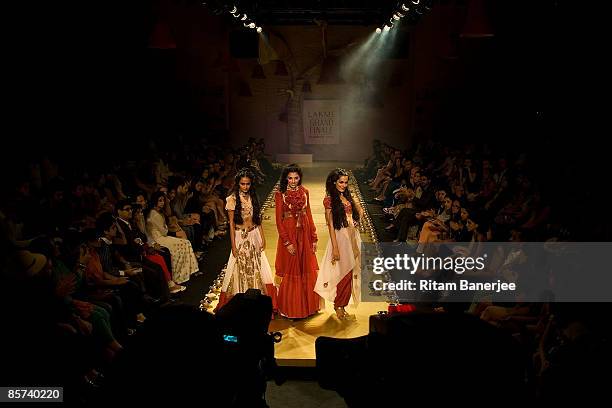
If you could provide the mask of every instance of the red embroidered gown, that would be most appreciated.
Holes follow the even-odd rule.
[[[304,318],[317,312],[321,306],[321,297],[313,291],[317,278],[318,264],[315,255],[312,250],[313,243],[317,241],[316,229],[312,216],[308,191],[302,185],[295,191],[287,190],[286,193],[276,192],[275,198],[276,208],[276,223],[279,235],[275,265],[276,275],[282,277],[277,299],[279,312],[284,316],[291,318]],[[291,255],[283,243],[291,242],[296,250],[295,255]]]

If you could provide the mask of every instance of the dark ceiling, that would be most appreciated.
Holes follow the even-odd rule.
[[[245,13],[256,20],[258,24],[279,25],[305,25],[314,24],[318,21],[325,21],[330,24],[363,25],[378,25],[388,20],[393,12],[399,11],[403,2],[395,0],[239,0],[233,1],[213,0],[204,2],[209,9],[217,14],[227,13],[235,6],[240,13]],[[432,0],[415,0],[416,4],[412,4],[412,0],[405,0],[405,3],[414,9],[409,20],[416,22],[420,14],[426,13],[432,4]]]

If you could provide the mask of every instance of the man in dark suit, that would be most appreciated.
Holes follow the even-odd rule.
[[[138,263],[142,265],[144,281],[147,293],[154,298],[166,301],[169,297],[169,291],[167,282],[162,267],[158,264],[144,257],[145,245],[147,240],[146,235],[133,225],[133,206],[129,200],[122,200],[117,203],[116,208],[117,239],[113,243],[118,252],[129,262]],[[159,254],[163,256],[169,271],[171,266],[169,252],[162,247],[154,248]]]

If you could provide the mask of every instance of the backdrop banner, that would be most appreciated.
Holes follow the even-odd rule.
[[[303,100],[303,120],[305,144],[340,144],[340,105],[338,100]]]

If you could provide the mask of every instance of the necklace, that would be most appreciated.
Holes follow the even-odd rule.
[[[297,191],[299,187],[300,186],[296,186],[294,187],[288,186],[288,190],[293,191]]]

